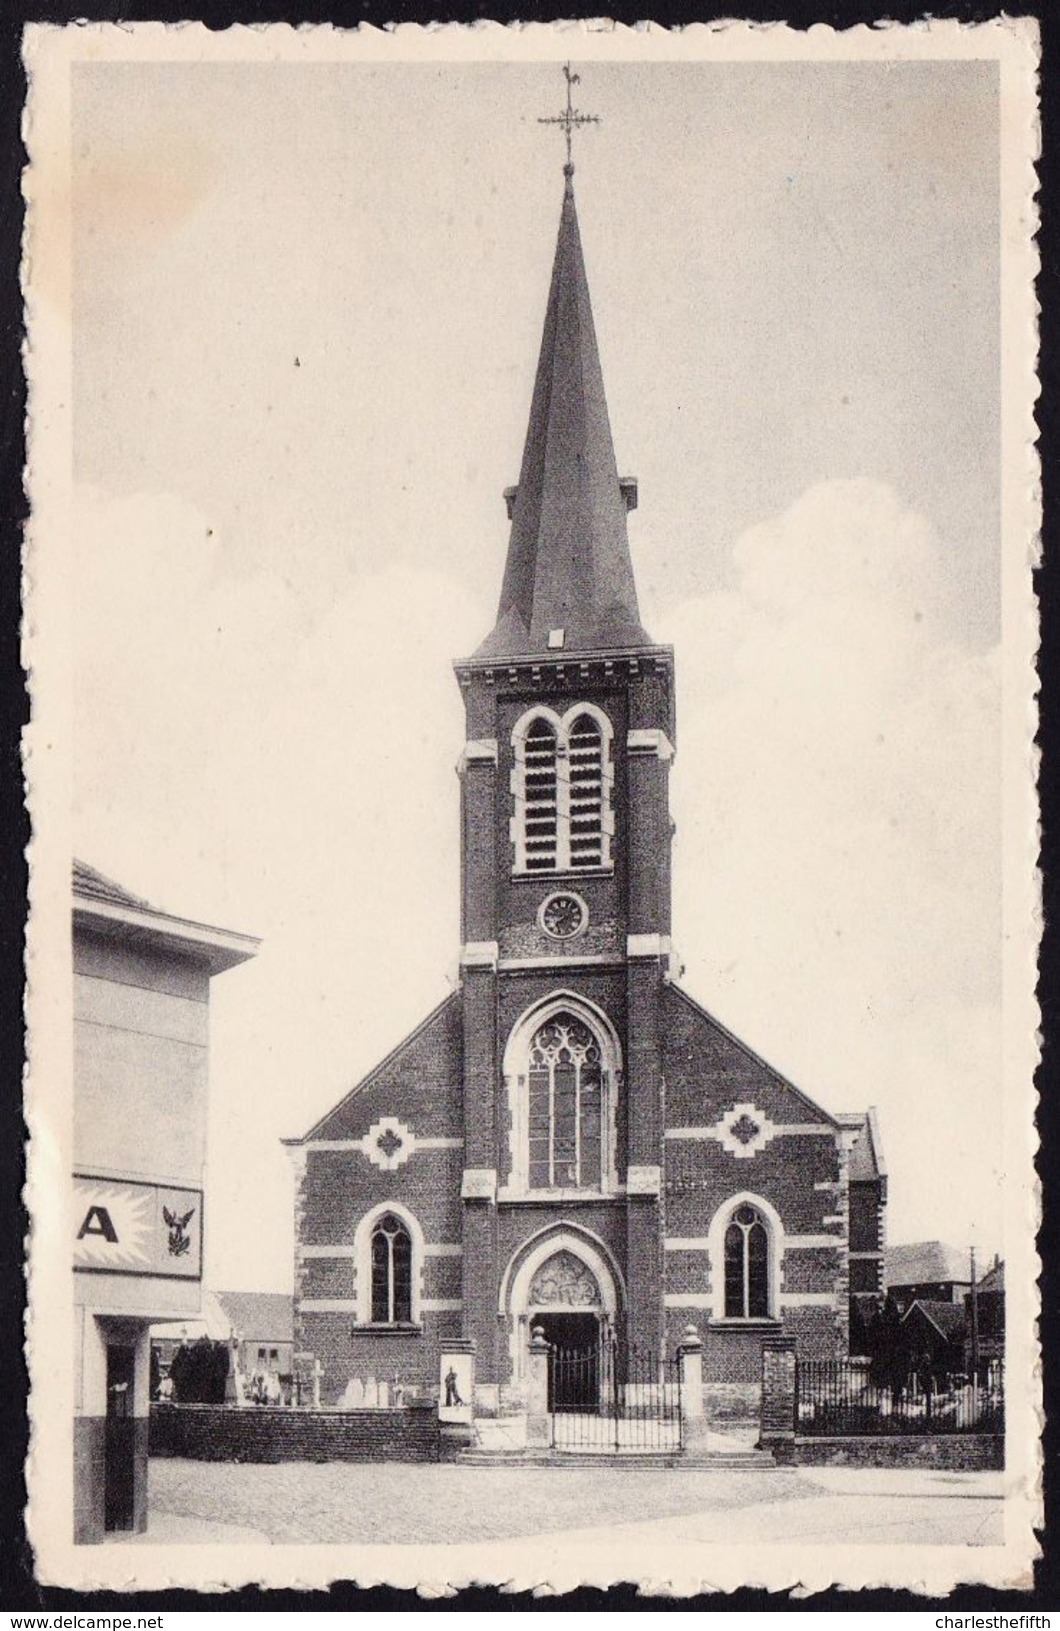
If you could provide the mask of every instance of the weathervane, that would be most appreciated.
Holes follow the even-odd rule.
[[[580,76],[572,72],[569,62],[564,64],[563,71],[567,85],[567,104],[565,110],[558,116],[538,118],[539,123],[560,125],[563,129],[566,141],[567,158],[563,173],[569,178],[574,172],[572,157],[572,134],[575,128],[592,123],[600,123],[600,117],[582,113],[572,106],[572,87],[580,82]]]

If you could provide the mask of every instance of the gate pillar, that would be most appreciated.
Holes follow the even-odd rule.
[[[531,1333],[528,1355],[528,1393],[527,1442],[529,1446],[548,1446],[551,1439],[548,1404],[548,1374],[550,1347],[540,1326],[536,1326]]]
[[[694,1324],[688,1323],[678,1347],[680,1374],[680,1394],[684,1447],[689,1448],[704,1448],[707,1442],[708,1422],[704,1409],[702,1377],[702,1341]]]
[[[764,1340],[762,1350],[762,1387],[760,1447],[771,1450],[778,1463],[789,1464],[793,1461],[797,1419],[797,1352],[795,1339],[787,1337],[777,1337]]]

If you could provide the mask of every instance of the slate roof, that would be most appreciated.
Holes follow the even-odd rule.
[[[549,652],[549,631],[562,628],[564,652],[641,649],[653,643],[641,624],[627,536],[625,495],[618,476],[571,179],[568,173],[522,466],[512,510],[512,527],[496,626],[474,655],[479,660]]]
[[[836,1118],[844,1125],[861,1124],[859,1135],[851,1149],[848,1168],[849,1181],[871,1181],[886,1174],[877,1116],[873,1108],[866,1113],[849,1117],[842,1115]]]
[[[75,923],[89,923],[93,932],[104,933],[130,943],[147,944],[191,957],[205,964],[214,975],[246,961],[255,955],[261,943],[257,937],[182,918],[155,906],[82,861],[74,859],[72,870],[72,890]]]
[[[86,863],[76,859],[73,863],[73,888],[76,894],[115,905],[131,907],[141,910],[154,910],[148,901],[133,894],[115,881],[107,877]]]
[[[242,1338],[267,1338],[274,1342],[293,1342],[293,1296],[285,1293],[216,1291],[215,1296],[233,1330],[239,1332]]]
[[[903,1317],[903,1324],[918,1310],[936,1329],[943,1338],[950,1340],[963,1335],[966,1323],[965,1311],[962,1305],[928,1299],[916,1299]]]
[[[939,1241],[929,1241],[888,1247],[885,1253],[884,1270],[884,1284],[889,1287],[936,1283],[970,1284],[970,1265],[968,1253]]]
[[[977,1287],[978,1293],[1003,1293],[1005,1288],[1004,1263],[1002,1262],[992,1267],[979,1281]]]

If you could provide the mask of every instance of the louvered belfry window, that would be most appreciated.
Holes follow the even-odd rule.
[[[550,721],[539,717],[531,725],[525,739],[524,778],[524,833],[525,871],[555,871],[557,866],[558,814],[557,758],[557,734]]]
[[[571,867],[597,867],[602,864],[604,835],[602,822],[603,776],[603,740],[599,726],[589,715],[576,716],[568,732],[569,778],[569,857]]]
[[[609,755],[610,735],[594,712],[573,708],[562,720],[545,709],[525,724],[521,721],[513,734],[516,761],[512,781],[515,804],[512,826],[516,873],[568,872],[610,866],[613,825],[611,802],[612,768]]]

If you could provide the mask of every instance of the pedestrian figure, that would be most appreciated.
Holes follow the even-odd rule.
[[[458,1379],[455,1367],[451,1364],[445,1378],[445,1406],[462,1406],[464,1402],[460,1395],[458,1387]]]

